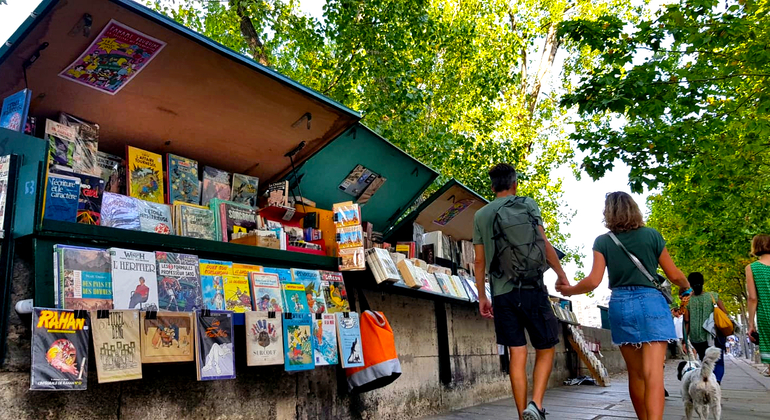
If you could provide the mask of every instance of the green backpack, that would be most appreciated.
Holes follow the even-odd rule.
[[[531,212],[525,202],[526,197],[516,197],[507,201],[497,210],[493,224],[493,238],[495,245],[495,257],[491,266],[490,271],[497,277],[512,281],[519,286],[538,288],[543,287],[543,273],[548,269],[545,250],[545,241],[538,228],[538,220]]]

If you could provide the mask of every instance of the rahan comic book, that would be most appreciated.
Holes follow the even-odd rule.
[[[74,310],[34,308],[32,318],[32,329],[31,390],[85,390],[87,386],[87,377],[90,324],[87,312],[82,312],[85,317],[77,318]]]

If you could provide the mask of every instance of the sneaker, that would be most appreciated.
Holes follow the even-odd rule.
[[[545,411],[538,408],[534,401],[531,401],[523,412],[523,420],[546,420],[546,415]]]

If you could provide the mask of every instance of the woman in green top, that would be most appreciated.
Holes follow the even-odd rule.
[[[703,328],[703,324],[711,315],[714,311],[714,302],[726,313],[724,305],[720,299],[718,294],[714,292],[703,292],[703,288],[705,281],[704,276],[698,272],[689,273],[688,280],[693,290],[693,294],[688,301],[684,318],[684,323],[688,336],[690,342],[697,352],[702,361],[709,346],[710,333]],[[726,338],[718,334],[713,338],[715,346],[722,349],[722,354],[715,367],[714,373],[720,385],[724,374],[724,354],[726,350]]]
[[[770,235],[756,235],[752,241],[752,253],[759,259],[746,267],[746,279],[748,299],[748,308],[749,316],[748,320],[749,334],[753,342],[757,342],[752,336],[755,332],[759,334],[760,355],[762,363],[770,364]]]

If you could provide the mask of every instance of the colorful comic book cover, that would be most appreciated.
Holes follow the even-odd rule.
[[[157,269],[154,252],[148,252],[117,248],[110,248],[113,300],[114,309],[137,309],[145,311],[158,311],[158,292]]]
[[[30,390],[85,390],[87,386],[87,377],[89,346],[90,323],[87,313],[81,318],[77,318],[74,310],[34,308],[32,319],[32,337],[31,344],[32,350]]]
[[[62,112],[59,118],[60,123],[70,127],[75,128],[76,132],[73,170],[76,172],[101,177],[101,169],[98,165],[97,158],[97,154],[99,134],[99,125]]]
[[[109,192],[117,194],[126,194],[126,175],[125,160],[119,157],[101,151],[97,151],[96,159],[99,170],[99,175],[105,182],[105,192]]]
[[[156,251],[155,256],[156,260],[160,310],[189,312],[204,308],[199,271],[199,261],[196,255]]]
[[[433,221],[433,223],[441,226],[445,226],[450,222],[457,216],[464,211],[473,204],[476,202],[472,199],[463,199],[457,201],[449,208],[443,213]]]
[[[266,267],[263,267],[263,272],[277,275],[281,284],[288,282],[292,282],[293,280],[291,272],[291,269]]]
[[[137,206],[139,210],[140,230],[144,232],[148,232],[168,235],[172,233],[173,227],[171,211],[171,206],[164,204],[151,202],[138,199]]]
[[[364,361],[361,344],[361,338],[359,316],[356,312],[351,312],[347,313],[339,313],[335,314],[337,323],[337,334],[340,353],[340,361],[343,368],[364,367]]]
[[[319,271],[315,270],[299,269],[291,269],[293,282],[302,284],[305,289],[306,298],[310,312],[313,313],[322,313],[326,312],[326,304],[322,289],[321,278]]]
[[[281,285],[283,290],[284,312],[299,313],[310,313],[304,286],[300,283],[290,282],[282,282]]]
[[[44,219],[71,222],[77,222],[77,214],[80,192],[80,179],[72,176],[53,174],[49,174],[47,183],[44,215]]]
[[[224,290],[226,302],[226,310],[241,313],[252,310],[252,302],[250,292],[249,280],[247,276],[228,275],[224,277]]]
[[[80,57],[61,72],[60,76],[85,86],[113,95],[117,93],[153,60],[163,48],[166,43],[135,30],[112,19]]]
[[[232,311],[211,311],[209,315],[198,313],[196,325],[197,332],[196,343],[197,356],[196,358],[198,381],[209,380],[235,379],[235,357],[234,353]]]
[[[293,314],[284,314],[283,324],[284,346],[285,357],[284,364],[286,371],[297,371],[314,369],[314,349],[312,335],[312,315],[308,313],[295,313]]]
[[[197,205],[200,201],[200,183],[198,171],[198,162],[194,160],[169,153],[167,155],[167,203],[172,204],[176,201]]]
[[[194,341],[195,317],[193,312],[155,312],[155,319],[147,319],[147,312],[141,311],[140,316],[141,356],[142,363],[190,362],[195,360],[194,347]]]
[[[247,233],[256,230],[258,226],[257,218],[258,216],[256,210],[247,206],[230,202],[220,202],[219,208],[221,235],[222,241],[227,242],[231,241],[234,233]]]
[[[136,148],[131,146],[127,146],[126,160],[127,170],[127,181],[128,195],[136,198],[161,204],[165,203],[162,183],[164,178],[163,174],[162,159],[161,155]]]
[[[25,127],[31,99],[31,89],[24,89],[5,98],[0,109],[0,128],[4,128],[21,133]]]
[[[201,205],[208,205],[210,200],[215,198],[223,200],[229,200],[231,191],[230,182],[230,173],[226,171],[220,170],[206,165],[203,170],[203,174],[202,176]]]
[[[249,276],[251,284],[251,288],[254,311],[275,312],[282,312],[283,302],[283,296],[278,275],[269,273],[251,272]]]
[[[179,232],[181,236],[210,240],[215,240],[215,232],[214,213],[208,208],[191,204],[177,203],[174,205],[179,207]]]
[[[244,276],[248,277],[251,272],[261,272],[263,268],[262,266],[249,264],[233,263],[232,274],[238,276]]]
[[[259,178],[242,174],[238,174],[234,173],[233,175],[230,201],[252,207],[257,207],[258,191],[258,186]]]
[[[55,259],[54,274],[57,307],[64,309],[95,310],[113,308],[112,291],[112,279],[110,269],[110,256],[108,251],[103,249],[71,246],[56,244],[54,248]]]
[[[138,379],[142,379],[142,369],[141,364],[139,312],[135,310],[114,310],[112,311],[104,311],[104,317],[97,311],[91,311],[91,327],[98,379],[99,383],[113,382]]]
[[[316,314],[313,319],[314,323],[313,327],[314,341],[314,357],[316,366],[335,365],[339,363],[338,355],[337,338],[335,320],[335,314]]]
[[[280,313],[271,314],[267,312],[250,311],[245,313],[247,364],[249,366],[276,365],[284,364],[283,339],[283,335],[282,318]]]
[[[75,156],[77,132],[75,128],[64,125],[52,120],[46,119],[45,136],[49,144],[49,167],[60,166],[73,170],[75,163]]]
[[[213,310],[226,310],[226,303],[224,285],[225,283],[224,278],[232,274],[232,262],[201,259],[199,263],[201,280],[201,286],[205,308]]]
[[[326,312],[331,313],[346,312],[350,312],[350,307],[342,273],[321,270],[323,271],[319,271],[321,278],[321,286],[326,304]]]
[[[104,192],[102,199],[101,218],[101,226],[132,230],[140,230],[141,225],[138,202],[141,200],[131,197],[114,193]]]

